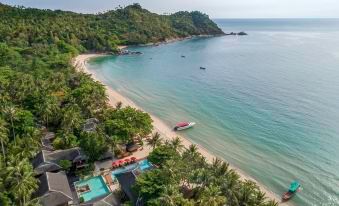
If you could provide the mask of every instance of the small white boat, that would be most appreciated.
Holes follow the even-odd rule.
[[[186,129],[193,127],[196,123],[194,122],[179,122],[179,124],[178,122],[174,128],[175,131],[178,131]]]

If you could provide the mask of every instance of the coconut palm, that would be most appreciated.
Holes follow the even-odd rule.
[[[279,203],[273,200],[269,200],[269,201],[263,204],[263,206],[278,206],[279,204]]]
[[[2,111],[6,117],[10,120],[12,132],[13,138],[15,141],[15,136],[14,121],[16,119],[16,115],[17,111],[15,106],[11,105],[9,105],[5,106],[2,110]]]
[[[197,161],[198,157],[200,157],[201,156],[199,152],[198,153],[198,149],[197,145],[191,144],[183,153],[183,158],[189,161],[194,162],[191,160],[195,160],[195,162]]]
[[[38,152],[40,148],[40,143],[36,138],[32,138],[27,136],[24,136],[24,137],[16,139],[16,143],[11,145],[10,144],[9,151],[11,151],[11,154],[17,156],[15,157],[19,159],[28,158],[33,158]]]
[[[240,184],[242,185],[241,186],[239,191],[236,195],[240,205],[255,205],[255,194],[258,190],[258,186],[253,182],[248,180],[246,180]]]
[[[5,144],[9,141],[8,136],[8,131],[6,127],[6,122],[1,117],[0,120],[0,140],[2,153],[4,158],[6,158],[5,149]]]
[[[38,112],[40,116],[43,120],[43,122],[46,126],[48,129],[48,124],[52,115],[56,115],[58,110],[59,110],[59,104],[56,98],[52,96],[49,96],[45,97],[42,103],[38,107]]]
[[[173,138],[170,142],[170,143],[173,147],[173,148],[179,152],[182,152],[184,148],[184,145],[182,145],[182,140],[178,137]]]
[[[123,105],[124,104],[120,101],[116,103],[115,108],[117,110],[121,109]]]
[[[255,205],[262,205],[264,204],[266,199],[267,199],[265,195],[266,195],[265,193],[261,191],[257,191],[255,201]]]
[[[161,136],[159,132],[157,132],[153,134],[151,138],[147,139],[147,145],[151,146],[154,150],[155,148],[155,147],[161,144],[162,140]]]
[[[225,196],[223,196],[221,191],[219,187],[218,186],[210,185],[210,186],[204,189],[198,201],[198,205],[205,206],[205,205],[214,206],[222,206],[226,204],[227,200]]]
[[[160,197],[156,199],[156,203],[159,203],[154,205],[173,206],[181,205],[190,206],[194,206],[194,204],[193,200],[191,200],[184,198],[182,193],[180,193],[177,186],[175,185],[169,185],[169,186],[164,188],[164,193],[163,191],[161,195],[160,193]]]
[[[62,119],[61,126],[66,132],[74,132],[72,131],[76,128],[79,128],[82,122],[82,117],[80,112],[80,108],[75,104],[73,105],[71,105],[65,108]]]
[[[13,194],[18,204],[24,206],[28,202],[31,200],[31,195],[37,190],[38,186],[38,181],[34,176],[34,172],[32,166],[29,161],[28,159],[20,159],[13,157],[11,157],[8,165],[6,169],[6,177],[5,182],[7,183],[9,190],[9,192]]]
[[[229,205],[239,206],[239,202],[237,198],[237,193],[240,186],[239,181],[239,175],[232,170],[230,170],[227,175],[222,177],[221,180],[221,187],[223,194],[227,197]]]

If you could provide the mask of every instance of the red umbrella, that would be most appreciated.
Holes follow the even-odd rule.
[[[132,162],[133,161],[136,161],[136,157],[131,157]]]
[[[119,160],[118,163],[121,164],[125,161],[122,160]]]
[[[123,161],[128,162],[131,160],[127,158]]]

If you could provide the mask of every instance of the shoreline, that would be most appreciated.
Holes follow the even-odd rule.
[[[99,82],[105,86],[108,97],[108,101],[109,105],[114,107],[117,102],[121,102],[125,106],[130,106],[140,110],[145,111],[137,105],[132,101],[106,85],[97,77],[96,73],[89,70],[86,65],[89,60],[93,58],[106,56],[110,56],[110,54],[100,53],[93,53],[91,54],[82,54],[77,56],[72,60],[72,64],[78,72],[83,72],[91,76],[94,80]],[[153,121],[154,130],[160,133],[164,139],[171,139],[178,136],[181,140],[185,148],[188,148],[191,144],[195,144],[197,147],[199,152],[205,157],[207,162],[211,163],[213,159],[218,158],[222,160],[227,162],[227,160],[219,157],[213,154],[206,149],[202,146],[194,143],[188,139],[183,136],[176,133],[160,119],[155,116],[150,114]],[[276,201],[281,205],[293,205],[290,203],[281,203],[281,199],[278,195],[271,191],[252,177],[248,175],[240,169],[230,164],[229,168],[234,170],[240,177],[241,180],[250,180],[256,183],[260,189],[262,191],[266,193],[266,197]]]

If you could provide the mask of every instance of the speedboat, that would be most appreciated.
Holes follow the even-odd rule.
[[[179,122],[179,124],[178,122],[174,128],[175,131],[178,131],[186,129],[193,127],[196,123],[194,122]]]
[[[282,197],[282,201],[285,202],[289,200],[300,190],[301,186],[299,182],[297,181],[293,181],[290,186],[288,191],[284,193]]]
[[[201,70],[206,70],[206,68],[204,67],[200,67]]]

